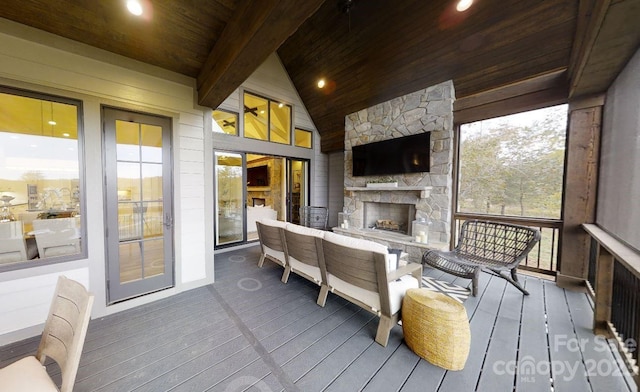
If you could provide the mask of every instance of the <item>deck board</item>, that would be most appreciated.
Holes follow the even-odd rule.
[[[492,365],[484,367],[483,374],[478,383],[478,390],[495,391],[507,391],[513,388],[515,375],[511,374],[499,365],[503,364],[516,363],[518,351],[518,345],[520,329],[520,317],[522,313],[523,296],[521,292],[508,285],[504,289],[491,336],[484,363]],[[485,372],[493,373],[494,377],[489,377]]]
[[[496,391],[554,391],[637,391],[628,378],[594,372],[584,374],[591,364],[618,366],[617,357],[591,333],[593,309],[586,295],[560,289],[552,282],[521,275],[522,282],[532,294],[526,297],[502,279],[486,274],[480,275],[478,295],[465,301],[472,336],[470,354],[464,370],[448,371],[433,365],[413,353],[403,341],[401,325],[392,329],[387,348],[374,342],[379,318],[330,292],[324,308],[316,305],[319,286],[292,273],[287,284],[280,282],[284,268],[268,261],[258,269],[259,248],[251,247],[215,255],[216,283],[108,316],[91,320],[74,391],[311,391],[401,391],[405,392]],[[568,380],[558,368],[554,374],[543,373],[500,372],[500,365],[508,362],[523,365],[523,361],[536,365],[557,361],[575,362],[582,373]],[[39,336],[0,347],[0,367],[36,351]],[[425,275],[467,287],[470,281],[425,267]],[[589,341],[584,350],[569,350],[557,341]],[[59,379],[59,371],[52,367],[50,374]]]
[[[520,367],[517,373],[516,380],[516,386],[518,391],[527,392],[547,392],[551,390],[551,385],[550,378],[547,376],[536,374],[536,365],[549,361],[549,355],[547,338],[545,330],[546,328],[546,321],[545,317],[541,317],[545,311],[543,284],[539,279],[531,278],[525,279],[525,287],[530,294],[523,303],[520,330],[519,355],[519,361]]]
[[[582,365],[582,358],[580,353],[574,350],[570,349],[568,345],[564,345],[563,342],[575,342],[577,338],[574,332],[574,326],[571,319],[564,291],[553,284],[545,282],[545,303],[548,315],[549,345],[549,349],[553,380],[553,384],[554,390],[560,392],[583,391],[590,391],[591,389],[587,378],[572,376],[573,369],[584,374],[585,369]]]

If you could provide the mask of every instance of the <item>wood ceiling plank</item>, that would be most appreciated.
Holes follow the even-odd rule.
[[[126,9],[124,2],[91,1],[77,0],[3,0],[0,9],[0,16],[24,24],[73,40],[192,77],[197,75],[213,44],[223,30],[227,20],[234,11],[235,1],[231,0],[203,2],[199,0],[191,0],[151,2],[152,11],[140,17],[133,16]]]
[[[278,51],[281,59],[322,137],[322,150],[329,153],[328,146],[343,148],[344,122],[345,115],[452,78],[457,96],[465,96],[566,67],[570,57],[577,10],[577,0],[556,0],[543,2],[531,0],[487,0],[474,6],[458,25],[444,17],[453,3],[449,1],[404,1],[400,4],[382,0],[358,3],[352,14],[352,31],[346,31],[338,12],[327,3],[299,29]],[[326,76],[332,83],[333,92],[320,91],[312,84],[318,76]],[[332,31],[320,27],[329,24],[333,19],[335,27]],[[299,50],[307,45],[313,50]]]

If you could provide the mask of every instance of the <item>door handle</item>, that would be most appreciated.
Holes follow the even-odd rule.
[[[168,213],[165,214],[165,219],[163,223],[166,228],[169,229],[173,226],[173,220],[172,216]]]

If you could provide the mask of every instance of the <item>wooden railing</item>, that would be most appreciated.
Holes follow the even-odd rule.
[[[562,220],[517,217],[511,216],[492,215],[463,213],[454,213],[455,231],[452,235],[455,244],[457,234],[459,233],[462,222],[474,219],[495,221],[521,225],[539,229],[542,236],[541,240],[521,263],[519,269],[526,270],[551,275],[555,275],[558,269],[558,252],[559,236]]]
[[[592,286],[595,306],[594,313],[594,333],[614,338],[618,348],[625,362],[637,385],[640,385],[640,374],[638,366],[638,342],[640,342],[640,255],[632,249],[594,224],[584,224],[583,227],[597,244],[591,248],[594,253],[591,258],[595,260],[595,267],[594,282],[589,282],[588,286]]]

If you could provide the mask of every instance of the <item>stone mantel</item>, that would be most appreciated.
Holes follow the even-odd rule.
[[[387,187],[380,187],[371,186],[367,187],[346,187],[345,190],[352,192],[386,192],[409,191],[413,191],[420,192],[420,198],[424,199],[428,198],[433,187],[429,186],[409,186]]]

